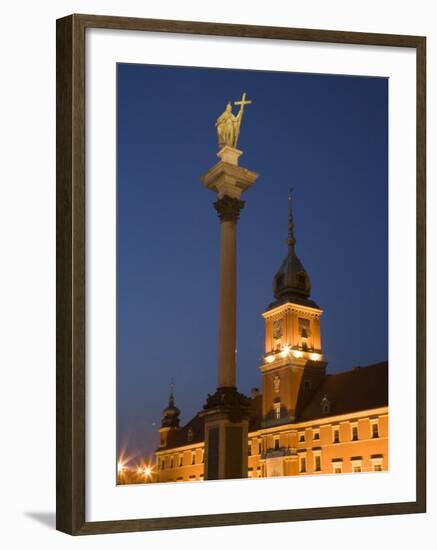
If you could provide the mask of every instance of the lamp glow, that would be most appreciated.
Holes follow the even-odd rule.
[[[281,357],[283,358],[287,357],[290,351],[290,347],[289,345],[285,345],[281,353]]]
[[[294,357],[299,358],[301,358],[303,356],[303,352],[302,352],[298,350],[294,350],[293,353]]]
[[[272,363],[274,360],[274,356],[272,355],[270,355],[266,357],[266,361],[269,363]]]

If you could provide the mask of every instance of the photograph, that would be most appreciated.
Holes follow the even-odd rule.
[[[390,470],[389,444],[388,271],[388,77],[118,63],[116,70],[116,370],[117,451],[114,460],[114,481],[117,485],[244,479],[259,479],[286,476],[340,475],[381,475]]]

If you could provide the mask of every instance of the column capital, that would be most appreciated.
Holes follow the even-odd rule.
[[[224,195],[213,204],[219,216],[220,222],[228,221],[232,221],[237,222],[241,209],[244,208],[245,201],[236,198],[232,198],[226,195]]]

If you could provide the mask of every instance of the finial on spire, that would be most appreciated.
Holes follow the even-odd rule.
[[[292,193],[294,189],[295,188],[291,188],[289,189],[288,200],[289,205],[288,226],[288,238],[287,243],[289,248],[293,248],[296,242],[294,234],[294,226],[292,208]]]
[[[169,401],[169,406],[174,406],[174,394],[173,392],[174,388],[174,384],[173,377],[171,377],[170,386],[169,385],[170,390]]]

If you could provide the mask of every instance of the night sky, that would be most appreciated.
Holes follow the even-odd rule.
[[[136,459],[151,453],[157,447],[161,412],[168,402],[169,384],[173,378],[175,397],[184,424],[202,407],[208,392],[215,392],[217,381],[217,349],[219,245],[219,220],[212,205],[216,196],[201,185],[200,176],[218,161],[214,121],[223,111],[228,100],[240,100],[243,90],[254,103],[246,108],[238,146],[244,151],[239,164],[260,174],[258,181],[241,197],[247,202],[238,223],[238,342],[237,365],[239,390],[248,393],[252,387],[262,387],[259,367],[264,349],[264,322],[260,314],[273,301],[272,279],[286,254],[288,189],[294,186],[294,215],[297,252],[312,281],[312,298],[322,307],[322,346],[331,373],[388,359],[388,163],[388,79],[379,78],[119,64],[117,83],[117,443]]]

